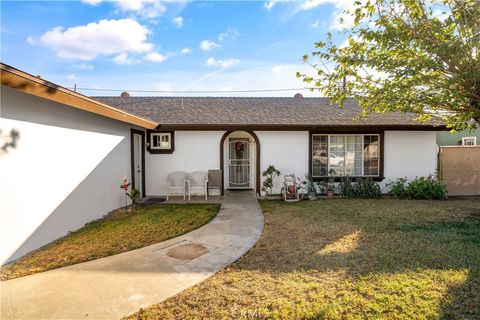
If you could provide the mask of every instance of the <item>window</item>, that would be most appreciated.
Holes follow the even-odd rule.
[[[147,150],[152,154],[158,154],[173,153],[174,149],[174,131],[163,131],[147,130]]]
[[[150,146],[151,149],[170,149],[171,147],[171,134],[169,133],[151,133]]]
[[[380,134],[348,134],[338,135],[312,134],[312,177],[339,176],[365,176],[378,177],[380,173],[379,155],[380,149]]]
[[[463,137],[462,140],[462,145],[465,146],[472,146],[476,145],[476,138],[478,137],[474,136],[472,137]]]

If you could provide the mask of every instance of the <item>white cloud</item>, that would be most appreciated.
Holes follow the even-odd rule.
[[[160,63],[166,60],[167,58],[168,57],[157,52],[150,52],[144,56],[144,59],[152,62],[159,63]]]
[[[127,53],[120,53],[112,59],[113,62],[120,65],[126,65],[133,64],[134,60],[129,57]]]
[[[186,2],[183,0],[176,1],[174,0],[167,1],[155,0],[81,0],[85,3],[91,5],[97,5],[103,2],[109,2],[113,4],[119,11],[127,13],[134,13],[141,17],[150,19],[155,18],[163,14],[167,10],[163,2]]]
[[[207,40],[203,40],[200,44],[200,48],[204,51],[209,51],[213,49],[220,48],[221,46],[220,44],[216,43],[213,41]]]
[[[271,68],[272,72],[272,73],[277,74],[281,73],[290,68],[290,65],[278,65]]]
[[[290,2],[295,0],[270,0],[264,3],[264,7],[268,10],[271,10],[276,4],[284,2]]]
[[[100,4],[103,0],[82,0],[82,2],[88,4],[92,5],[96,5]]]
[[[354,11],[356,1],[348,0],[306,0],[300,4],[300,10],[310,10],[322,5],[330,4],[335,6],[335,8],[332,15],[332,19],[329,26],[331,30],[341,31],[353,26],[354,18],[349,14],[345,12],[346,10],[352,12]]]
[[[295,12],[310,10],[326,4],[334,5],[334,9],[329,27],[332,30],[342,31],[352,26],[353,24],[353,17],[349,14],[345,14],[345,10],[353,11],[356,1],[352,0],[303,0],[301,1],[296,1],[297,7],[297,11]],[[270,0],[263,5],[268,10],[272,9],[275,5],[279,3],[292,2],[292,0]],[[319,24],[316,26],[312,25],[312,27],[316,27],[320,26]],[[317,22],[313,23],[316,24]]]
[[[28,37],[27,38],[27,43],[29,43],[31,45],[36,45],[38,42],[38,40],[31,36],[30,36]]]
[[[185,48],[184,48],[179,52],[182,54],[188,54],[192,52],[192,49],[187,47]]]
[[[311,24],[311,28],[319,28],[321,25],[322,24],[320,20],[316,20],[315,22]]]
[[[227,39],[235,40],[240,34],[236,28],[228,28],[226,31],[219,34],[218,39],[219,41],[223,41]]]
[[[220,59],[216,60],[215,58],[209,58],[208,60],[207,58],[206,64],[207,66],[211,66],[224,68],[228,68],[237,64],[241,61],[240,60],[233,58],[221,60]]]
[[[67,77],[68,80],[73,81],[77,81],[81,80],[81,78],[75,74],[68,74]]]
[[[184,18],[180,16],[179,16],[177,17],[176,17],[172,19],[172,23],[178,28],[182,28],[184,24]]]
[[[79,64],[75,64],[74,67],[82,70],[93,70],[94,68],[94,66],[90,64],[86,63],[81,63]]]
[[[56,27],[45,33],[40,37],[41,42],[56,51],[58,56],[67,59],[75,59],[88,61],[92,60],[101,55],[110,55],[128,52],[147,52],[152,50],[153,44],[147,41],[147,36],[150,32],[148,28],[129,18],[118,20],[102,20],[98,22],[93,22],[83,26],[71,27],[67,29],[60,27]]]

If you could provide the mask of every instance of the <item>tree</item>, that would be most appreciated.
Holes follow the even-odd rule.
[[[356,2],[353,10],[346,13],[354,18],[353,27],[348,30],[348,39],[342,46],[333,45],[332,35],[328,34],[327,41],[315,43],[315,50],[309,55],[304,55],[304,60],[316,69],[316,76],[297,73],[297,77],[312,85],[311,90],[318,90],[325,96],[331,98],[331,103],[342,107],[347,98],[354,97],[361,108],[361,117],[373,112],[399,111],[416,113],[418,121],[429,121],[433,114],[440,115],[451,129],[459,130],[476,128],[480,122],[480,0],[368,0],[363,2]]]

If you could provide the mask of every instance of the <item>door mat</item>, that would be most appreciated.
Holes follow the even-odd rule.
[[[144,205],[148,205],[160,203],[165,201],[166,199],[164,198],[157,197],[153,198],[148,198],[139,203],[139,204]]]

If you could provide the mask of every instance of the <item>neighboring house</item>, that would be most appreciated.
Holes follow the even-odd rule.
[[[359,110],[354,101],[348,101],[343,109],[331,107],[325,98],[180,98],[140,97],[87,97],[3,64],[0,69],[2,86],[0,122],[4,134],[10,127],[20,131],[20,139],[16,148],[0,156],[0,184],[2,223],[0,232],[2,241],[1,262],[15,259],[123,205],[126,198],[120,187],[124,174],[143,195],[158,196],[167,194],[166,179],[169,172],[223,169],[223,189],[251,189],[261,193],[262,172],[272,163],[283,173],[276,181],[274,192],[280,192],[283,175],[292,173],[303,178],[308,171],[317,179],[327,176],[332,169],[339,175],[370,177],[380,182],[384,189],[387,181],[402,177],[425,176],[436,171],[436,131],[445,129],[441,123],[417,123],[412,114],[398,113],[373,114],[366,120],[352,121]]]
[[[440,146],[459,146],[480,145],[480,127],[475,130],[471,131],[461,131],[453,134],[447,131],[437,132],[437,144]]]

